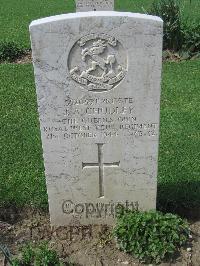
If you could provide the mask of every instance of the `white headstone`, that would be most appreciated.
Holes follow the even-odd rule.
[[[116,206],[120,204],[131,209],[149,210],[156,207],[157,173],[158,144],[159,136],[159,117],[162,41],[162,20],[157,17],[139,14],[111,12],[96,12],[78,13],[63,15],[37,20],[31,23],[30,27],[40,123],[51,220],[52,225],[64,225],[78,223],[85,225],[90,224],[114,224]]]
[[[111,11],[114,10],[114,0],[76,0],[76,10],[77,12],[94,11],[103,11],[107,10]]]

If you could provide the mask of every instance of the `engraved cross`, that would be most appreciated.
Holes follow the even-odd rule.
[[[82,169],[87,168],[94,167],[98,167],[99,169],[99,198],[105,197],[104,196],[104,167],[119,167],[120,163],[120,161],[118,162],[108,163],[104,163],[103,160],[103,145],[105,145],[101,143],[97,143],[98,149],[98,163],[82,163]]]

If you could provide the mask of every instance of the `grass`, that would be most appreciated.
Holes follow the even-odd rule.
[[[31,21],[40,18],[48,16],[55,15],[63,13],[72,12],[74,11],[74,2],[71,0],[5,0],[7,1],[2,1],[1,5],[0,14],[1,19],[0,22],[0,35],[2,40],[13,41],[25,47],[26,48],[30,48],[29,31],[28,27]]]
[[[25,48],[30,48],[30,43],[29,36],[28,27],[31,21],[43,17],[50,16],[64,13],[75,12],[75,7],[74,0],[7,0],[1,2],[0,17],[1,17],[0,24],[0,36],[1,41],[13,41]],[[153,0],[115,0],[115,10],[121,11],[125,11],[138,12],[145,13],[145,10],[148,10]],[[200,19],[200,0],[191,0],[191,5],[189,0],[181,0],[181,5],[183,10],[183,14],[187,17]]]
[[[3,204],[23,205],[27,203],[42,206],[47,200],[44,175],[44,171],[38,119],[35,90],[32,65],[22,65],[2,64],[0,67],[0,119],[1,123],[0,132],[0,163],[0,203]]]
[[[164,65],[161,108],[161,128],[160,145],[159,168],[159,189],[158,198],[162,205],[169,203],[188,206],[200,204],[200,122],[199,118],[200,114],[200,108],[199,101],[200,95],[199,91],[200,81],[200,61],[185,61],[187,62],[175,63],[168,63]]]
[[[161,106],[161,130],[160,141],[158,201],[162,206],[170,202],[179,205],[191,206],[200,204],[200,130],[200,113],[199,96],[200,74],[200,60],[177,63],[165,63],[163,73],[162,95]],[[11,204],[19,206],[26,204],[32,204],[35,206],[46,206],[47,200],[39,127],[36,103],[35,89],[32,65],[23,65],[5,64],[0,66],[0,104],[1,108],[0,117],[1,124],[0,131],[0,198],[0,205],[7,205]]]
[[[138,12],[142,13],[146,13],[146,11],[150,9],[151,5],[154,1],[155,0],[115,0],[115,10],[119,11]],[[198,0],[176,0],[180,2],[181,8],[183,15],[183,16],[196,19],[200,19],[200,15],[199,11],[200,7],[200,1]]]

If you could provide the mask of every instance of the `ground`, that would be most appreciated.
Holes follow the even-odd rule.
[[[48,241],[49,245],[57,251],[63,262],[70,261],[73,265],[86,266],[91,265],[102,266],[145,265],[140,263],[131,256],[120,251],[117,247],[115,240],[111,239],[111,234],[112,228],[103,226],[97,226],[78,228],[80,227],[60,227],[56,228],[50,226],[49,217],[48,213],[32,209],[24,209],[18,210],[10,208],[12,209],[0,209],[0,218],[8,221],[0,224],[0,242],[4,242],[9,248],[12,254],[18,254],[19,249],[26,243],[30,242]],[[180,254],[178,253],[170,260],[159,265],[164,266],[174,265],[179,266],[200,266],[200,221],[190,221],[190,227],[192,231],[192,238],[190,243],[180,250]],[[4,260],[0,254],[0,262]]]

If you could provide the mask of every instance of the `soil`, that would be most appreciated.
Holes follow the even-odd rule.
[[[143,265],[129,255],[122,252],[118,249],[116,243],[111,237],[111,232],[112,228],[105,226],[86,226],[82,227],[78,226],[71,226],[54,228],[50,226],[49,216],[47,212],[31,209],[25,209],[21,210],[13,208],[3,209],[0,209],[0,242],[7,246],[12,254],[15,255],[19,254],[20,248],[25,244],[30,242],[35,243],[43,241],[48,241],[50,247],[54,248],[58,252],[59,256],[63,262],[70,262],[74,265],[86,266],[91,265],[102,266],[106,265],[110,266],[137,265]],[[185,266],[200,266],[200,219],[199,221],[191,222],[192,238],[190,243],[182,249],[169,261],[159,265],[166,266],[170,265]],[[0,253],[0,265],[8,265],[4,260],[3,254]]]
[[[26,52],[26,53],[15,60],[9,63],[16,64],[27,64],[32,63],[32,56],[31,51],[30,51]],[[4,64],[7,62],[3,61],[0,61],[0,64]]]
[[[29,52],[28,52],[24,55],[14,61],[13,63],[18,64],[23,64],[32,63],[32,55],[30,50]]]

